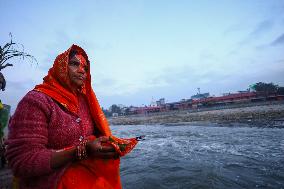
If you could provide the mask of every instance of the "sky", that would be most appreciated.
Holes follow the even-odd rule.
[[[24,45],[26,52],[31,54],[37,59],[38,64],[32,63],[18,59],[10,59],[14,66],[6,68],[2,71],[7,81],[6,91],[0,92],[0,97],[3,103],[12,105],[12,112],[22,97],[36,85],[42,83],[42,79],[47,73],[57,55],[68,49],[73,43],[82,47],[87,53],[91,62],[92,85],[101,105],[106,108],[114,104],[118,104],[138,106],[147,105],[153,101],[164,97],[167,103],[187,99],[197,93],[197,87],[202,93],[208,92],[212,95],[219,96],[225,93],[245,90],[252,84],[258,82],[272,82],[284,87],[284,0],[278,0],[171,0],[127,0],[49,1],[28,0],[24,2],[19,0],[0,0],[0,10],[1,14],[0,23],[0,42],[1,46],[10,40],[8,32],[12,33],[14,41]]]

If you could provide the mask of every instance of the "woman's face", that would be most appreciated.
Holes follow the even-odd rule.
[[[82,55],[77,55],[76,53],[76,55],[72,57],[69,61],[68,66],[68,73],[71,84],[74,89],[77,89],[83,86],[85,82],[88,69],[87,63],[85,59]]]

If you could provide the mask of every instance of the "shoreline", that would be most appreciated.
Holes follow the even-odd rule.
[[[267,127],[271,127],[284,128],[284,103],[278,103],[276,104],[267,104],[254,106],[242,107],[235,108],[237,107],[223,109],[205,110],[193,112],[184,110],[185,111],[180,111],[166,112],[157,114],[137,115],[125,116],[113,117],[107,119],[111,125],[164,125],[168,126],[187,125],[204,125],[229,126],[248,126]]]

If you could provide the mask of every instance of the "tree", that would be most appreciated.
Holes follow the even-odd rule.
[[[262,93],[266,95],[274,93],[276,93],[279,87],[277,87],[279,86],[272,83],[270,83],[258,82],[258,83],[251,85],[250,88],[255,91],[258,92]]]
[[[1,73],[1,69],[2,70],[7,67],[13,66],[13,64],[7,61],[13,58],[17,57],[23,60],[26,58],[27,59],[31,62],[37,62],[37,61],[34,56],[33,56],[29,54],[24,51],[24,46],[21,44],[13,42],[12,38],[12,34],[10,32],[9,36],[10,35],[11,40],[3,46],[0,46],[0,82],[0,86],[3,91],[5,90],[6,83],[4,75]],[[18,48],[21,47],[21,49]]]
[[[111,112],[109,112],[106,108],[105,110],[102,106],[102,110],[103,112],[106,117],[110,117],[111,116]]]
[[[111,107],[111,113],[116,113],[120,114],[121,112],[121,108],[115,104],[114,103]]]
[[[282,95],[284,95],[284,87],[278,87],[277,94]]]
[[[125,110],[125,115],[130,115],[130,108],[128,106]]]

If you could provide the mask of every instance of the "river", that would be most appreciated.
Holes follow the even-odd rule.
[[[146,125],[128,125],[124,126],[112,126],[113,133],[120,137],[129,137],[142,135],[146,136],[144,141],[141,141],[131,153],[121,159],[121,178],[124,189],[153,189],[214,188],[280,188],[284,188],[284,129],[272,128],[250,127],[228,127],[206,126],[192,126],[184,125],[180,126]]]

